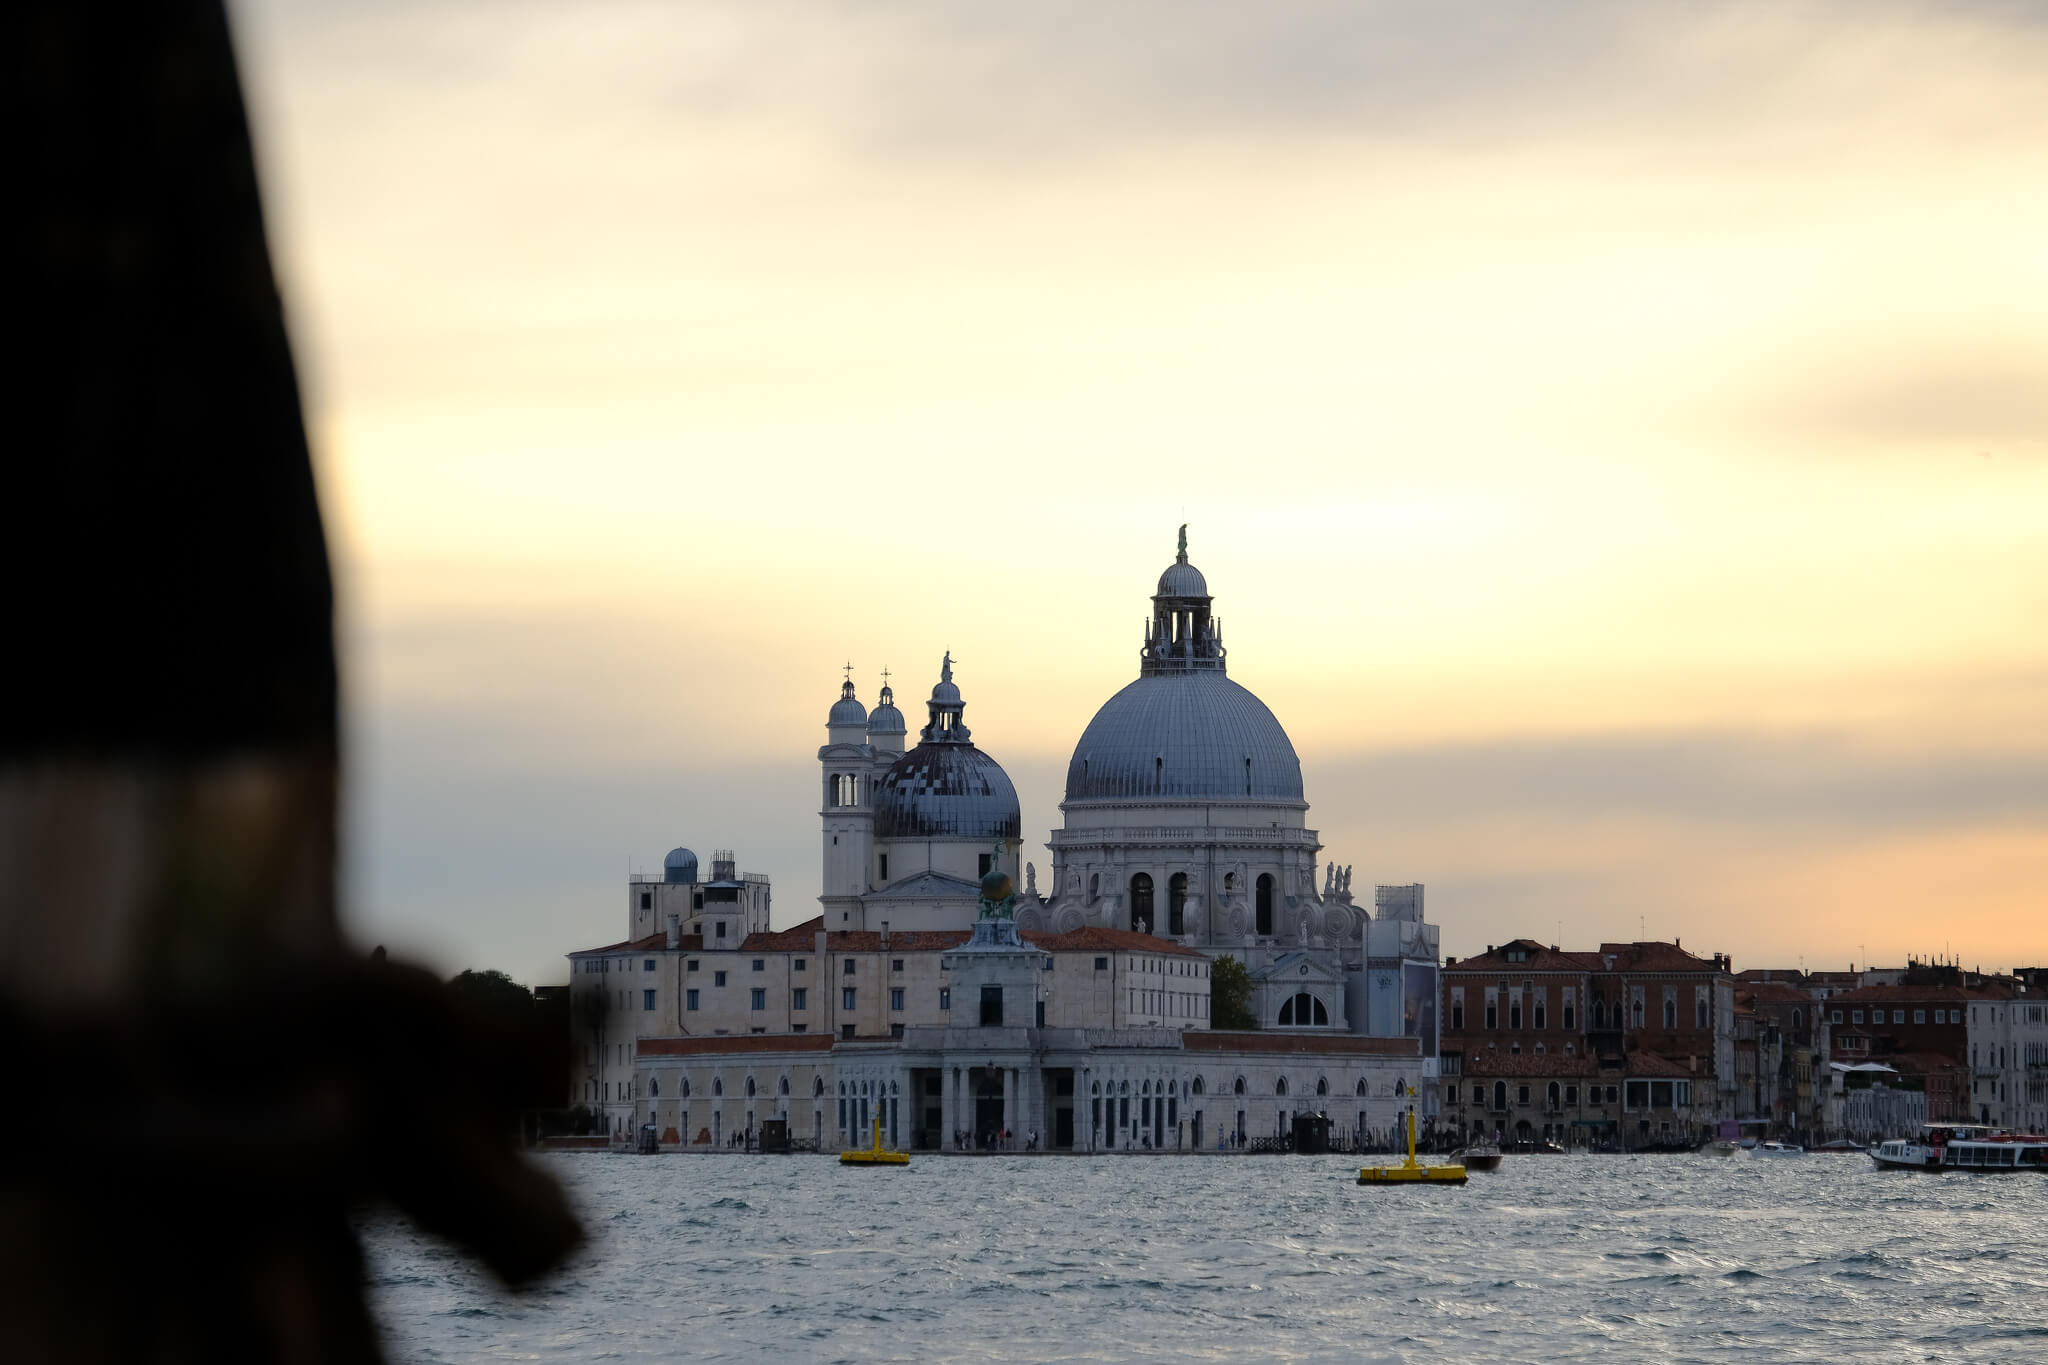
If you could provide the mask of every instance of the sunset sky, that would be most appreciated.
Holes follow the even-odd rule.
[[[356,935],[445,967],[500,967],[531,983],[566,980],[563,953],[621,936],[625,877],[681,843],[773,876],[779,927],[815,913],[818,745],[847,660],[869,705],[886,664],[913,718],[950,648],[976,740],[1012,773],[1041,873],[1069,752],[1096,706],[1136,673],[1141,620],[1182,521],[1225,625],[1232,675],[1271,705],[1302,756],[1312,825],[1359,883],[1421,881],[1453,956],[1522,934],[1575,946],[1647,934],[1756,965],[1835,967],[1946,952],[1987,969],[2048,961],[2048,21],[2041,6],[1991,3],[859,4],[236,0],[232,5],[340,580],[350,782],[345,893]]]

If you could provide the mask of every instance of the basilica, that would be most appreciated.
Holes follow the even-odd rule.
[[[770,929],[766,879],[740,876],[726,853],[704,881],[689,849],[672,852],[661,876],[630,883],[626,941],[571,955],[581,1094],[620,1134],[646,1131],[677,1148],[716,1146],[771,1119],[823,1149],[856,1139],[879,1116],[889,1140],[927,1149],[995,1141],[1065,1150],[1212,1148],[1289,1135],[1295,1117],[1316,1114],[1337,1133],[1386,1130],[1403,1110],[1436,1111],[1438,937],[1415,886],[1379,886],[1370,911],[1353,898],[1350,867],[1321,862],[1296,751],[1273,711],[1230,676],[1222,626],[1182,531],[1177,554],[1157,582],[1133,680],[1103,704],[1074,744],[1044,885],[1025,848],[1016,786],[976,740],[949,654],[942,662],[915,739],[887,684],[870,712],[849,676],[829,709],[820,763],[820,915],[789,930]],[[1211,966],[1227,956],[1250,977],[1249,1021],[1212,1018]]]

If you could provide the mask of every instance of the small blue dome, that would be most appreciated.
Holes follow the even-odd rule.
[[[863,726],[867,724],[868,714],[865,707],[856,699],[852,682],[848,681],[843,685],[841,698],[833,704],[828,717],[828,727]]]
[[[667,854],[664,863],[664,880],[669,883],[692,884],[698,880],[698,857],[693,851],[685,847],[678,847]]]

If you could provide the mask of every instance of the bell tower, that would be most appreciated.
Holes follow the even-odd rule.
[[[821,836],[822,866],[821,897],[828,929],[851,925],[861,895],[866,889],[872,844],[875,753],[868,736],[869,713],[857,697],[849,662],[840,697],[832,706],[827,719],[828,743],[817,751],[821,767]]]

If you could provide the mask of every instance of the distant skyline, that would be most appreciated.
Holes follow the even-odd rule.
[[[884,664],[912,721],[951,648],[975,737],[1014,777],[1040,873],[1070,749],[1095,708],[1131,677],[1147,598],[1183,520],[1227,631],[1232,675],[1269,703],[1302,755],[1312,826],[1359,883],[1423,881],[1452,956],[1521,934],[1570,946],[1648,934],[1751,965],[1837,967],[1945,952],[1990,970],[2048,960],[2048,237],[2048,26],[2033,7],[1987,3],[1824,5],[1078,6],[367,3],[244,0],[233,8],[340,580],[349,773],[346,895],[356,935],[432,961],[565,980],[563,953],[618,937],[625,875],[681,843],[774,876],[778,927],[815,913],[817,750],[846,659],[870,705]]]

